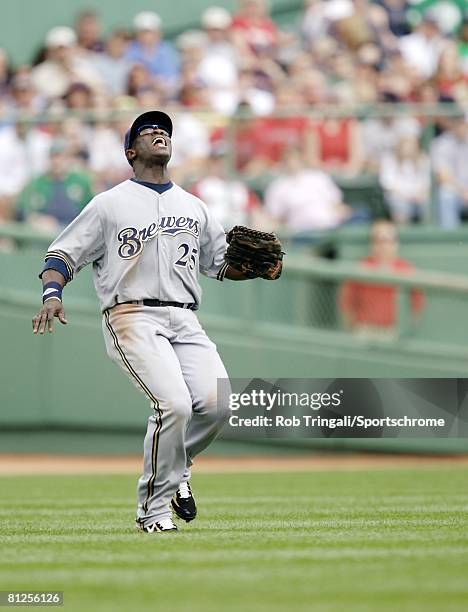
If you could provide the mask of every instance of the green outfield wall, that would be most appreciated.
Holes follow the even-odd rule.
[[[399,229],[400,242],[402,255],[418,268],[425,270],[435,270],[449,273],[468,274],[468,231],[465,226],[455,230],[446,230],[432,226],[410,226]],[[319,239],[320,244],[333,245],[338,260],[354,261],[366,255],[368,250],[369,238],[369,228],[355,225],[341,228]]]
[[[359,338],[341,326],[336,305],[336,290],[350,277],[375,283],[376,277],[349,263],[324,261],[291,247],[280,282],[270,283],[260,280],[236,283],[203,279],[204,301],[199,316],[211,338],[215,341],[231,375],[240,378],[290,378],[377,377],[381,378],[428,377],[465,377],[468,370],[468,328],[466,324],[468,277],[424,271],[411,279],[386,276],[378,278],[399,287],[399,326],[392,338]],[[0,428],[5,432],[26,428],[61,428],[135,433],[145,422],[149,412],[146,401],[106,356],[101,330],[101,319],[89,269],[83,270],[66,290],[67,327],[56,324],[55,334],[36,338],[31,331],[31,318],[40,305],[40,282],[37,276],[49,237],[38,238],[23,228],[14,226],[0,230],[2,241],[15,237],[8,250],[0,252],[0,336],[2,345],[0,379]],[[425,293],[428,313],[415,327],[411,322],[409,295],[416,288]],[[313,442],[343,448],[349,446],[348,442],[326,440]],[[349,444],[368,449],[372,442],[354,440]],[[448,447],[459,449],[455,440]],[[391,446],[392,440],[382,443]]]
[[[130,3],[119,0],[69,0],[65,1],[49,0],[15,0],[15,2],[2,2],[2,18],[0,22],[0,43],[7,51],[16,65],[23,63],[29,63],[42,44],[48,30],[57,25],[73,26],[75,19],[79,12],[85,9],[93,9],[101,16],[105,34],[116,28],[131,29],[134,16],[141,11],[155,11],[161,16],[166,37],[172,38],[184,30],[200,28],[200,18],[203,11],[212,5],[223,6],[234,13],[238,5],[237,0],[192,0],[188,1],[178,0],[160,0],[152,2],[145,0],[134,0]],[[284,25],[296,23],[302,4],[301,0],[270,0],[274,18]]]

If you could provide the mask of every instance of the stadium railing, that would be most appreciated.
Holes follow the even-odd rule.
[[[400,104],[350,105],[316,105],[307,109],[292,109],[274,112],[271,116],[276,118],[302,116],[317,120],[329,118],[355,118],[361,121],[372,118],[392,118],[415,117],[425,123],[422,137],[423,147],[427,150],[436,134],[437,121],[457,116],[462,112],[466,113],[468,109],[452,103],[434,104]],[[354,177],[348,177],[338,174],[333,177],[343,191],[344,201],[354,207],[366,210],[370,218],[380,217],[386,213],[386,207],[384,194],[377,175],[369,172],[364,172]],[[261,196],[274,174],[266,173],[261,176],[253,178],[246,177],[236,169],[234,156],[236,149],[236,123],[238,119],[251,120],[256,119],[253,115],[243,109],[231,118],[219,116],[210,109],[189,110],[197,116],[209,127],[226,127],[226,167],[230,176],[246,181],[249,186]],[[36,114],[8,111],[0,114],[0,120],[3,125],[18,122],[33,124],[59,123],[71,117],[93,124],[128,118],[129,123],[137,110],[89,110],[73,111],[58,109],[53,111],[46,111]],[[435,185],[433,179],[430,197],[424,215],[423,223],[433,223],[435,219]]]

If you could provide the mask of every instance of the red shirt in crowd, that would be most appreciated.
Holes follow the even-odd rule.
[[[314,127],[318,143],[318,151],[319,159],[325,166],[344,165],[349,161],[351,154],[351,122],[348,118],[341,120],[336,120],[316,122]]]
[[[257,118],[247,122],[237,125],[235,129],[235,157],[237,170],[243,170],[253,159],[261,159],[272,165],[280,162],[286,150],[291,147],[303,149],[305,147],[307,131],[309,126],[309,121],[306,117],[296,116],[283,118],[267,117]],[[213,131],[210,138],[212,145],[216,145],[228,137],[225,128],[219,128]]]
[[[348,281],[343,286],[340,297],[340,308],[350,321],[352,326],[363,324],[386,328],[394,326],[397,320],[398,306],[397,302],[398,294],[398,288],[386,285],[381,285],[356,281]],[[410,274],[414,271],[414,267],[404,259],[396,258],[389,266],[388,271],[400,274]],[[416,315],[422,311],[424,304],[424,296],[421,291],[411,290],[411,312]],[[382,267],[379,261],[374,256],[368,256],[360,262],[365,269],[377,269]]]
[[[278,163],[287,149],[292,147],[303,148],[309,123],[308,118],[301,116],[296,116],[292,117],[264,117],[256,120],[256,126],[258,150],[257,154],[272,163]]]

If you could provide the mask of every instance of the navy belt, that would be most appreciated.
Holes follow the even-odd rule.
[[[123,302],[115,305],[126,304],[135,304],[147,306],[152,307],[165,307],[170,306],[175,307],[192,310],[196,310],[196,303],[181,303],[173,301],[164,301],[156,299],[144,299],[142,300],[135,300]]]

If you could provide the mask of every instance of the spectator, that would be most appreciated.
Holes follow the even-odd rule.
[[[127,96],[121,96],[113,100],[112,115],[112,119],[107,123],[102,123],[98,124],[98,136],[95,131],[90,137],[90,162],[92,170],[98,175],[98,179],[102,181],[101,171],[106,177],[106,154],[109,161],[108,165],[111,173],[115,175],[114,178],[105,179],[110,186],[133,176],[133,169],[129,166],[121,145],[125,139],[125,135],[129,126],[135,117],[140,111],[137,103],[134,98]],[[111,146],[116,148],[110,154]],[[95,140],[93,136],[97,136]]]
[[[86,174],[69,171],[69,160],[66,153],[66,145],[64,141],[55,141],[52,146],[50,152],[50,167],[48,171],[34,179],[28,184],[18,199],[16,207],[16,212],[18,220],[24,220],[37,227],[49,231],[56,231],[61,226],[68,225],[93,197],[90,180]]]
[[[394,222],[398,224],[405,224],[411,222],[419,222],[424,218],[425,208],[428,202],[430,185],[430,171],[429,158],[421,151],[417,138],[402,138],[397,144],[395,152],[387,153],[382,159],[380,170],[380,183],[384,191]]]
[[[346,54],[340,48],[337,40],[331,36],[327,36],[315,40],[311,43],[310,54],[313,64],[316,68],[326,74],[330,73],[331,62],[337,55]]]
[[[180,88],[178,96],[178,100],[183,106],[191,109],[195,109],[199,108],[204,109],[209,108],[210,104],[210,96],[209,91],[200,77],[198,73],[199,58],[193,52],[193,56],[184,60],[182,66],[180,81]],[[201,49],[197,47],[197,52],[201,54]]]
[[[378,68],[372,64],[362,61],[357,64],[355,71],[355,76],[351,85],[352,96],[351,101],[357,104],[361,104],[372,105],[378,102],[379,93],[378,90]],[[363,140],[361,136],[360,141]]]
[[[286,149],[295,148],[302,150],[307,157],[309,150],[309,120],[305,113],[301,103],[302,99],[292,86],[285,84],[276,89],[276,111],[280,114],[256,119],[253,123],[252,132],[256,146],[254,156],[250,161],[250,168],[255,162],[256,172],[275,172],[277,165],[282,161]]]
[[[42,128],[30,127],[25,123],[19,121],[15,126],[3,128],[0,132],[0,165],[1,171],[0,196],[3,219],[10,218],[14,200],[31,178],[45,171],[48,166],[49,151],[51,144],[51,138]]]
[[[140,64],[134,64],[131,68],[128,74],[127,88],[126,93],[130,96],[136,97],[139,91],[142,89],[153,86],[153,80],[149,71],[144,65]]]
[[[454,41],[447,43],[440,56],[435,79],[436,85],[440,96],[453,99],[455,101],[461,102],[468,101],[468,76],[463,73],[457,47]]]
[[[238,103],[238,70],[235,49],[229,37],[229,28],[232,22],[231,16],[224,8],[216,7],[211,7],[202,14],[202,24],[207,37],[207,41],[202,56],[197,68],[197,74],[200,80],[208,90],[210,105],[214,110],[225,115],[232,115],[236,110]]]
[[[311,129],[311,158],[312,164],[327,172],[355,176],[362,170],[363,160],[359,122],[352,118],[342,119],[325,119],[313,122]]]
[[[372,43],[377,43],[383,48],[387,50],[394,48],[395,44],[395,40],[389,29],[388,16],[386,12],[379,6],[366,0],[353,0],[353,11],[351,15],[338,19],[334,24],[333,33],[344,46],[352,52],[356,52],[364,45]]]
[[[304,37],[309,47],[316,41],[325,38],[328,34],[333,23],[341,19],[349,18],[354,12],[352,0],[328,0],[326,3],[321,0],[306,0],[304,13],[302,17],[301,30]]]
[[[407,19],[407,15],[409,7],[407,0],[380,0],[379,3],[386,11],[388,15],[389,25],[390,30],[395,36],[400,37],[410,34],[410,28]]]
[[[104,43],[102,39],[102,27],[99,17],[96,12],[89,10],[83,10],[78,16],[75,23],[75,30],[77,38],[77,42],[78,46],[87,51],[98,53],[104,52]]]
[[[362,20],[372,32],[372,42],[379,46],[383,50],[387,53],[396,49],[398,42],[396,38],[392,32],[390,27],[389,14],[382,6],[372,0],[354,0],[355,10]]]
[[[76,116],[67,116],[55,126],[54,141],[63,142],[70,169],[79,172],[87,172],[89,160],[89,148],[92,136],[94,130],[94,126]]]
[[[241,68],[239,73],[238,92],[238,98],[237,96],[238,108],[243,107],[255,115],[264,116],[271,114],[274,110],[275,106],[275,98],[272,92],[266,90],[258,84],[257,79],[258,75],[253,65],[247,64]]]
[[[259,206],[258,198],[239,179],[227,179],[226,174],[226,160],[224,154],[214,151],[206,161],[202,178],[193,185],[191,191],[205,202],[210,209],[212,213],[226,230],[230,229],[236,225],[252,225],[252,217]]]
[[[378,81],[379,98],[383,102],[393,103],[414,101],[413,98],[414,94],[418,92],[422,81],[416,70],[406,62],[400,50],[396,50],[386,56],[385,61],[385,68],[379,72]]]
[[[394,151],[397,143],[404,137],[412,137],[419,138],[421,129],[418,121],[413,117],[396,117],[394,118],[385,116],[383,117],[373,117],[362,122],[361,131],[361,146],[363,150],[363,156],[364,170],[371,173],[377,173],[379,170],[383,156],[390,154]]]
[[[440,56],[446,42],[442,36],[436,19],[430,13],[426,13],[423,17],[421,22],[416,28],[414,32],[399,39],[399,47],[406,63],[414,68],[419,76],[426,79],[432,77],[436,72]]]
[[[327,230],[337,227],[349,217],[349,209],[343,204],[341,192],[329,176],[319,169],[312,169],[305,166],[301,152],[296,149],[288,149],[285,153],[283,158],[284,170],[282,174],[272,181],[265,194],[265,210],[279,224],[295,232],[303,232],[315,230]]]
[[[233,124],[233,131],[235,142],[235,165],[237,170],[241,171],[251,177],[258,177],[277,170],[276,166],[281,162],[286,148],[297,147],[308,153],[309,120],[305,114],[302,102],[302,97],[292,84],[289,87],[286,83],[277,89],[277,110],[281,116],[274,115],[250,119],[252,118],[238,116]],[[240,109],[245,112],[243,104]],[[297,113],[289,114],[296,109]]]
[[[307,63],[302,67],[298,66],[294,63],[291,67],[293,73],[285,87],[296,87],[303,100],[306,105],[312,106],[330,101],[330,92],[326,76],[322,71],[314,68],[312,64],[307,67]]]
[[[132,62],[143,65],[156,80],[157,84],[162,86],[169,91],[175,91],[177,84],[177,80],[180,74],[179,58],[177,53],[172,44],[162,39],[161,26],[161,18],[154,12],[145,11],[137,14],[134,20],[134,25],[136,32],[136,40],[130,43],[125,56]]]
[[[161,92],[157,89],[155,85],[142,87],[138,89],[135,96],[138,107],[149,110],[156,108],[160,108],[164,104]]]
[[[76,36],[72,29],[64,26],[58,26],[49,31],[46,38],[47,59],[35,67],[32,72],[32,79],[38,93],[50,101],[64,96],[72,83],[78,82],[83,83],[92,89],[98,91],[102,89],[103,85],[99,75],[93,65],[92,61],[86,52],[82,54],[76,53]]]
[[[91,90],[85,83],[72,83],[68,89],[64,97],[67,108],[75,111],[91,109],[94,105],[93,95]]]
[[[342,52],[338,52],[330,58],[327,64],[326,72],[332,75],[333,81],[328,84],[328,93],[327,102],[335,103],[339,100],[343,103],[354,103],[354,98],[353,83],[355,82],[356,70],[356,63],[353,54],[347,50]]]
[[[92,172],[95,179],[95,190],[99,192],[108,189],[122,181],[131,178],[132,174],[131,169],[123,152],[122,143],[124,140],[124,134],[128,126],[128,121],[125,119],[125,129],[123,134],[116,130],[112,124],[100,122],[96,125],[90,136],[89,149],[89,167]]]
[[[32,81],[30,74],[24,73],[17,73],[12,79],[10,87],[10,97],[8,101],[10,107],[15,111],[32,112],[37,112],[43,109],[43,101],[37,93]]]
[[[125,92],[132,64],[126,56],[128,44],[128,39],[126,33],[121,30],[117,30],[110,35],[105,44],[104,52],[96,56],[95,61],[95,65],[105,85],[108,92],[113,96],[120,95]]]
[[[235,65],[237,62],[235,48],[231,40],[230,32],[230,28],[232,24],[232,18],[229,12],[224,8],[212,6],[203,12],[202,17],[202,25],[207,37],[206,55],[220,55],[226,58]]]
[[[172,156],[170,164],[171,175],[176,182],[183,184],[199,178],[204,163],[210,152],[210,146],[208,130],[201,120],[192,114],[187,112],[179,111],[174,115],[174,127],[172,141]]]
[[[433,141],[431,153],[437,186],[438,221],[441,226],[448,229],[457,227],[461,222],[463,213],[468,209],[468,167],[467,163],[468,155],[468,122],[464,116],[452,120],[450,129],[439,136]]]
[[[178,37],[176,42],[181,58],[181,74],[179,79],[178,94],[178,101],[185,107],[195,107],[206,108],[210,106],[210,102],[209,98],[210,94],[207,86],[199,72],[199,67],[207,46],[207,38],[205,34],[198,30],[190,30],[185,32]]]
[[[234,16],[232,24],[232,29],[234,41],[242,57],[251,54],[256,55],[260,53],[266,52],[272,55],[275,51],[277,46],[279,33],[276,26],[269,16],[266,0],[241,0],[239,12]]]
[[[259,131],[257,122],[244,115],[246,109],[246,105],[240,105],[239,109],[240,113],[233,121],[230,132],[226,127],[222,127],[216,131],[212,138],[215,142],[224,142],[230,138],[234,140],[233,151],[234,162],[236,170],[241,173],[250,177],[256,177],[265,171],[265,162],[259,154],[260,143],[263,135]]]
[[[385,331],[393,332],[398,321],[398,289],[393,286],[357,281],[348,281],[342,287],[339,298],[340,308],[345,325],[349,329],[366,335]],[[364,270],[381,271],[404,275],[411,275],[415,269],[410,263],[398,255],[399,244],[395,226],[390,221],[375,221],[371,229],[370,241],[370,254],[361,261],[360,265]],[[412,290],[410,295],[412,319],[416,321],[420,316],[424,306],[424,296],[420,291]]]

